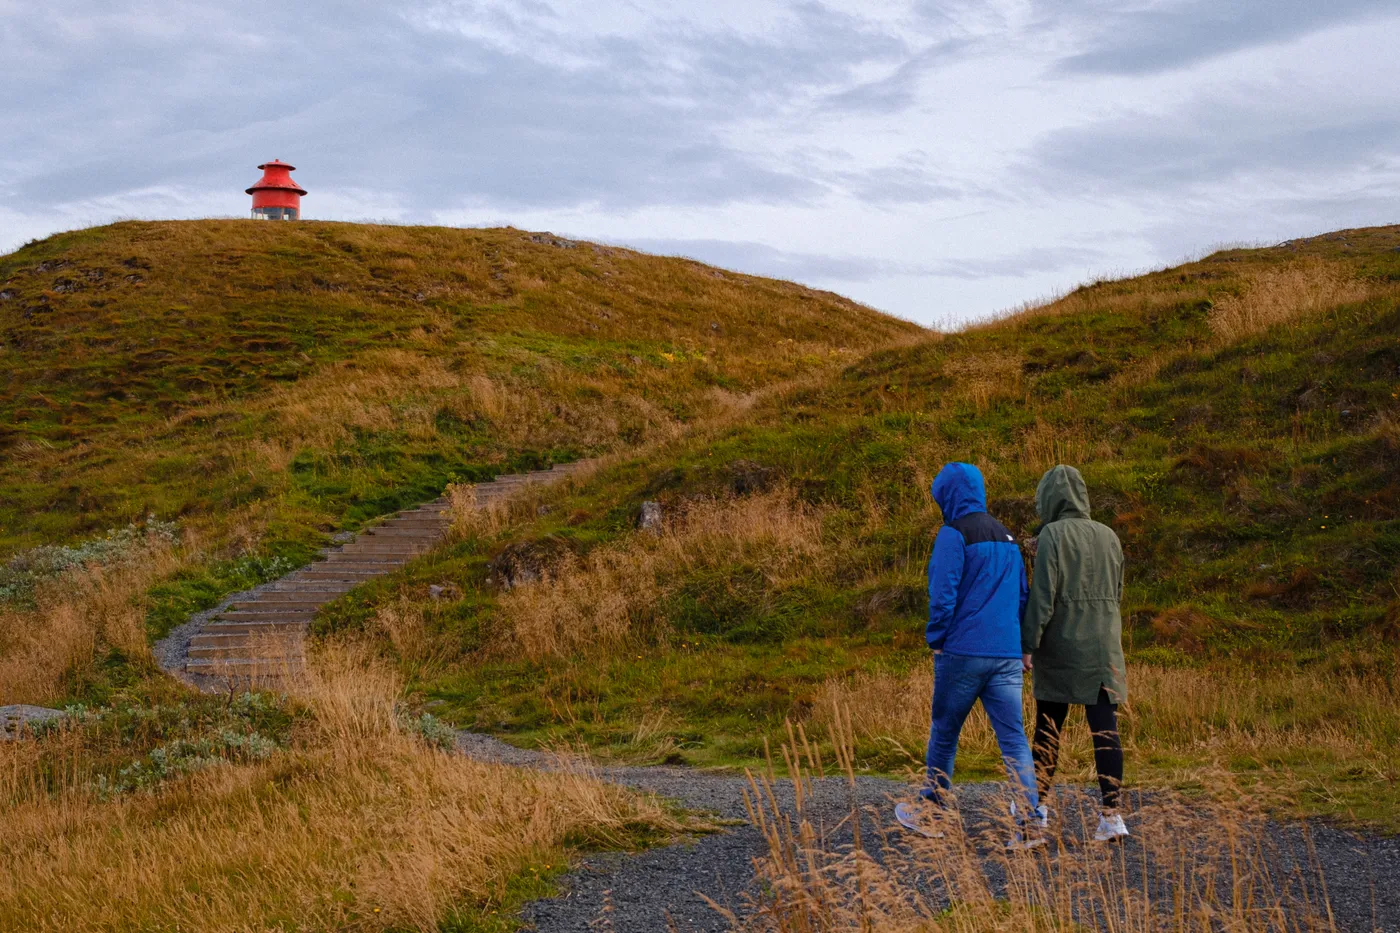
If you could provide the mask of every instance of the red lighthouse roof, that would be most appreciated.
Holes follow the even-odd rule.
[[[290,176],[290,172],[295,170],[295,167],[278,159],[258,165],[257,168],[264,171],[263,177],[251,187],[246,189],[245,193],[252,195],[259,191],[266,190],[275,190],[292,191],[299,195],[308,194]]]
[[[252,196],[252,218],[266,220],[300,220],[300,197],[308,193],[289,176],[295,167],[278,159],[257,166],[265,173],[256,183],[245,191]]]

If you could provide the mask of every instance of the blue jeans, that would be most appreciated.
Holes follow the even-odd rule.
[[[980,699],[994,729],[1012,789],[1028,804],[1027,813],[1033,813],[1039,802],[1031,750],[1024,729],[1022,707],[1023,672],[1021,660],[954,655],[943,652],[936,656],[930,737],[926,754],[927,786],[922,793],[923,798],[942,804],[940,791],[949,788],[961,729],[975,702]]]

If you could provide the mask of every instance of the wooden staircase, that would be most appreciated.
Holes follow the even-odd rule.
[[[325,551],[325,559],[296,570],[251,595],[232,603],[190,639],[184,669],[189,674],[230,679],[280,679],[303,669],[306,631],[319,608],[365,581],[388,573],[441,542],[452,524],[451,507],[445,497],[397,513],[368,528],[345,545]],[[558,481],[577,471],[588,461],[578,461],[531,473],[502,475],[474,487],[477,508],[503,500],[525,486]]]

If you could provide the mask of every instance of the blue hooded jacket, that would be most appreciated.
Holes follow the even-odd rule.
[[[999,658],[1021,658],[1020,621],[1026,607],[1028,588],[1022,553],[1010,532],[986,512],[985,486],[980,470],[968,463],[948,463],[931,484],[931,494],[943,513],[944,524],[937,534],[928,569],[929,615],[925,638],[930,648],[958,655]]]

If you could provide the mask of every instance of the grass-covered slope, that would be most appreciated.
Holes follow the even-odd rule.
[[[535,740],[569,735],[624,754],[708,762],[753,757],[789,716],[819,729],[837,704],[857,711],[866,762],[894,768],[926,729],[927,677],[921,634],[923,568],[939,519],[926,488],[942,462],[961,458],[983,466],[995,514],[1024,537],[1034,533],[1033,489],[1042,471],[1061,461],[1084,469],[1098,517],[1116,528],[1130,560],[1124,610],[1135,698],[1126,719],[1134,776],[1190,783],[1214,762],[1244,774],[1299,774],[1309,808],[1383,818],[1399,776],[1400,704],[1394,686],[1400,601],[1400,228],[1374,228],[1257,250],[1227,250],[1175,269],[1082,287],[1059,301],[983,327],[879,350],[839,371],[763,399],[741,419],[715,423],[635,460],[619,462],[541,516],[533,504],[504,528],[492,523],[329,612],[323,626],[375,631],[418,677],[421,688],[461,721]],[[493,558],[531,554],[554,569],[548,582],[503,591],[488,574]],[[634,530],[641,501],[659,499],[673,524],[659,539]],[[970,740],[972,774],[996,773],[993,747]],[[428,584],[456,584],[461,599],[428,599]]]
[[[29,545],[61,543],[154,514],[226,534],[230,523],[246,525],[242,536],[301,538],[437,493],[447,481],[598,453],[669,432],[743,393],[856,354],[915,328],[828,293],[669,259],[513,230],[471,230],[320,223],[266,224],[238,221],[130,222],[57,235],[0,258],[0,557]]]

